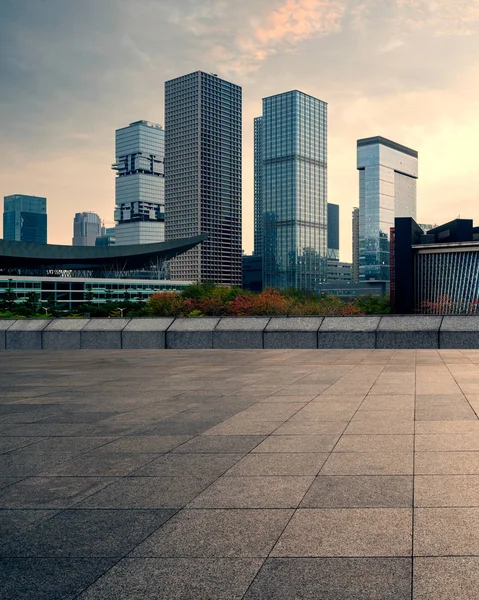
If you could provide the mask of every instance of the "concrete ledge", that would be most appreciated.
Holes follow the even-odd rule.
[[[0,319],[0,351],[6,349],[6,331],[16,322],[15,320],[7,319]]]
[[[376,331],[382,317],[376,316],[363,316],[339,317],[325,317],[318,332],[318,348],[325,349],[339,349],[343,348],[350,349],[374,349],[376,346]]]
[[[110,319],[104,318],[98,319],[91,319],[82,329],[80,333],[81,345],[81,349],[122,349],[122,332],[131,319],[114,318]]]
[[[270,319],[269,317],[222,317],[213,332],[213,348],[226,349],[259,349],[263,348],[263,333]]]
[[[317,333],[324,317],[272,317],[264,333],[264,348],[273,349],[317,349]]]
[[[43,349],[52,350],[72,350],[81,348],[81,330],[89,323],[89,319],[71,319],[61,318],[52,320],[42,333],[42,341]]]
[[[132,319],[122,331],[122,348],[127,349],[166,349],[166,332],[175,319],[171,317],[160,317],[158,318]]]
[[[382,317],[376,335],[376,347],[383,349],[434,349],[439,347],[439,332],[443,316],[431,316],[409,315],[405,316]]]
[[[439,333],[439,347],[446,349],[475,349],[479,348],[479,317],[471,316],[444,316]]]
[[[51,321],[50,319],[19,319],[14,322],[13,325],[6,330],[6,335],[5,342],[7,350],[37,350],[42,349],[42,332]]]
[[[166,333],[166,348],[173,349],[213,349],[213,332],[220,318],[212,317],[200,317],[198,318],[177,318],[168,329]]]
[[[326,317],[246,317],[156,318],[134,319],[122,318],[100,319],[20,319],[14,320],[0,319],[0,351],[46,349],[51,350],[102,349],[244,349],[252,348],[281,349],[352,348],[405,349],[450,348],[479,349],[479,316],[406,315],[402,316]]]

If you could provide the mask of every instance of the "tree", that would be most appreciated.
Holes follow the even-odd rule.
[[[12,287],[12,281],[10,278],[8,281],[8,286],[5,290],[0,296],[0,306],[2,310],[11,311],[14,309],[15,305],[16,295]]]
[[[86,290],[84,296],[84,298],[87,303],[91,303],[93,301],[94,297],[94,292],[93,294],[92,288],[90,284],[87,284],[86,286]]]
[[[25,300],[23,304],[24,308],[32,315],[34,315],[38,312],[40,296],[36,292],[32,291],[27,294],[27,295]]]

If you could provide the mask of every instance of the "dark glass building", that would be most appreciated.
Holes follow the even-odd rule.
[[[328,253],[328,259],[339,260],[339,205],[328,203],[327,206],[327,211]]]
[[[425,232],[412,218],[396,218],[392,237],[394,244],[391,250],[392,271],[394,275],[393,290],[393,309],[395,313],[459,314],[477,314],[479,307],[479,227],[474,227],[471,219],[457,219]]]
[[[242,288],[258,293],[262,291],[262,260],[260,256],[252,255],[244,255],[242,258],[242,266],[243,270],[242,277]]]
[[[327,103],[299,91],[294,90],[263,99],[263,113],[261,121],[255,121],[255,219],[262,229],[263,286],[267,287],[284,288],[292,287],[304,290],[317,290],[320,283],[326,280],[327,274]]]
[[[242,277],[241,208],[242,88],[215,75],[199,71],[165,82],[165,236],[167,241],[202,234],[208,234],[207,240],[171,263],[171,279],[199,281],[210,281],[224,285],[241,285]]]
[[[34,242],[43,244],[47,244],[47,223],[46,198],[18,194],[4,197],[3,232],[3,239],[14,241]]]

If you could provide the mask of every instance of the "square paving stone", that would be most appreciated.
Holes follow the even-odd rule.
[[[113,482],[116,478],[84,477],[32,477],[21,481],[0,491],[0,508],[40,508],[44,509],[65,508],[70,507],[105,487]]]
[[[33,559],[15,558],[15,559],[0,559],[0,597],[5,599],[18,600],[73,600],[83,590],[109,569],[116,561],[111,559],[57,559],[41,558]]]
[[[288,421],[276,429],[271,435],[314,435],[335,434],[339,435],[343,433],[348,423],[346,422],[320,422],[320,421],[312,423],[302,422],[294,422]]]
[[[91,452],[74,458],[44,473],[44,475],[53,476],[125,476],[153,459],[152,454],[132,454],[97,452]]]
[[[301,504],[301,508],[343,508],[376,507],[399,508],[412,506],[413,492],[412,476],[321,476],[316,479],[306,494]]]
[[[263,440],[265,436],[234,436],[236,435],[210,436],[205,435],[198,436],[186,443],[174,449],[174,453],[217,453],[221,454],[230,453],[245,453],[249,452],[259,444]]]
[[[465,421],[437,421],[421,422],[416,424],[416,433],[419,434],[462,433],[474,433],[479,434],[479,420],[472,421],[467,420]]]
[[[221,477],[206,490],[191,502],[187,508],[294,508],[298,506],[314,478],[303,476],[256,476],[254,477]]]
[[[245,558],[264,557],[268,555],[293,513],[293,510],[194,510],[184,509],[159,530],[154,533],[134,550],[130,556],[139,557],[174,557],[208,558],[212,557],[227,558]]]
[[[77,508],[120,508],[127,509],[182,508],[211,483],[211,478],[177,477],[125,477],[110,486],[103,491],[86,500]]]
[[[414,514],[414,556],[446,556],[457,555],[461,556],[472,555],[479,556],[479,507],[469,508],[416,508]]]
[[[479,475],[479,452],[415,452],[415,473],[424,475],[429,474],[452,474]]]
[[[334,452],[400,452],[413,451],[413,445],[414,439],[413,435],[343,435],[334,448]]]
[[[51,518],[60,512],[56,509],[49,510],[29,509],[24,510],[20,509],[0,509],[0,544],[5,542],[8,536],[15,535],[24,530],[29,528],[33,525]]]
[[[225,558],[203,559],[188,559],[128,558],[121,561],[104,576],[97,581],[85,592],[79,596],[77,600],[220,600],[241,600],[261,565],[263,559],[229,559]]]
[[[344,432],[347,435],[365,435],[370,434],[385,435],[401,435],[414,434],[415,425],[414,421],[392,422],[375,421],[371,419],[367,421],[351,421]]]
[[[105,446],[103,450],[110,453],[118,452],[119,453],[156,453],[161,454],[169,451],[189,440],[192,436],[125,436]]]
[[[443,451],[447,452],[460,451],[479,451],[479,435],[472,433],[456,434],[416,434],[415,445],[416,452],[437,451]]]
[[[419,475],[415,477],[414,498],[416,507],[450,507],[479,506],[479,475]]]
[[[479,557],[416,557],[414,561],[414,573],[413,598],[424,600],[470,600],[477,597],[479,586]]]
[[[247,419],[234,417],[203,432],[203,435],[268,435],[274,432],[285,421],[258,421]]]
[[[157,476],[186,477],[215,478],[220,476],[242,458],[244,454],[178,454],[171,453],[160,457],[134,472],[132,475],[137,476]]]
[[[409,475],[413,474],[413,452],[404,452],[388,453],[384,452],[382,453],[332,453],[322,468],[320,475]]]
[[[224,474],[227,476],[253,476],[284,475],[299,476],[316,475],[328,457],[328,453],[250,453]]]
[[[411,559],[403,558],[271,558],[266,561],[245,596],[244,600],[364,600],[411,600]]]
[[[310,452],[315,453],[330,452],[333,448],[339,438],[339,435],[280,435],[269,437],[256,447],[252,453],[278,453],[282,452],[289,453],[306,453]]]
[[[20,480],[20,478],[7,477],[3,477],[1,478],[0,479],[0,490],[13,484]]]
[[[29,447],[25,447],[1,456],[0,467],[0,476],[4,478],[22,478],[40,475],[42,472],[47,471],[62,463],[67,461],[72,458],[72,454],[64,452],[49,452],[45,451],[33,453]]]
[[[405,556],[411,554],[412,534],[412,510],[395,508],[369,508],[365,509],[300,509],[296,511],[270,555],[275,557],[342,556]]]
[[[0,552],[2,556],[19,557],[122,557],[159,527],[174,514],[176,510],[66,510],[20,535],[14,536],[0,544]]]
[[[366,422],[373,423],[377,422],[382,423],[390,423],[392,424],[400,422],[414,422],[414,411],[412,410],[383,411],[379,410],[363,410],[359,409],[354,415],[352,422]]]
[[[44,439],[41,437],[0,437],[0,454],[2,454],[21,448],[29,446]]]

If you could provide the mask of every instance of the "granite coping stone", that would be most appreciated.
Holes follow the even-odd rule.
[[[372,332],[376,331],[381,321],[381,317],[377,316],[360,316],[344,317],[339,316],[335,317],[325,317],[319,329],[319,332],[332,332],[341,331],[350,332],[354,331],[363,332]]]
[[[440,331],[443,332],[470,332],[479,333],[479,318],[476,316],[444,316],[441,324]]]
[[[91,319],[88,323],[86,323],[82,330],[84,332],[109,331],[110,332],[122,331],[130,321],[132,319],[124,318],[99,318],[95,319]]]
[[[90,321],[90,319],[75,319],[59,318],[51,321],[44,330],[44,332],[78,332],[82,330]]]
[[[12,325],[16,323],[16,320],[10,319],[0,319],[0,332],[3,332],[8,330]]]
[[[224,317],[219,320],[215,328],[215,331],[243,331],[260,332],[264,331],[270,321],[270,317]]]
[[[168,333],[173,332],[205,331],[213,331],[221,318],[217,317],[199,317],[197,318],[176,318],[168,329]]]
[[[130,321],[123,330],[124,333],[129,332],[165,332],[175,320],[173,317],[160,317],[156,318],[145,318],[131,319]]]
[[[435,332],[440,330],[443,317],[429,315],[425,316],[417,315],[402,315],[400,316],[385,316],[381,318],[377,331],[380,332],[384,331],[391,332],[408,332],[431,331]]]
[[[271,318],[266,328],[265,332],[317,332],[325,317],[312,317],[275,317]]]
[[[8,328],[8,332],[41,332],[51,323],[51,319],[19,319],[14,322],[12,326]]]

